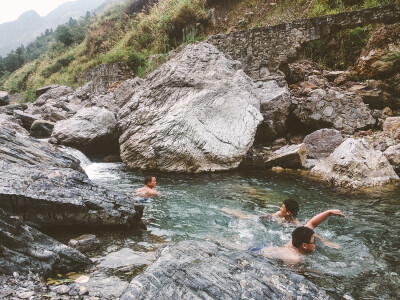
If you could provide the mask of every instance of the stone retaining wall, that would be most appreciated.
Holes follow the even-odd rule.
[[[374,23],[393,23],[400,22],[400,5],[393,4],[384,6],[344,13],[308,19],[298,20],[288,23],[226,34],[215,35],[208,38],[207,42],[213,44],[221,51],[242,62],[245,72],[251,77],[256,80],[260,80],[267,79],[269,75],[275,72],[284,64],[297,57],[299,51],[304,43],[323,38],[340,30],[362,26]]]

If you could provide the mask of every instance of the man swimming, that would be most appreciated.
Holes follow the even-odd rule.
[[[315,228],[328,218],[331,215],[336,215],[342,217],[346,216],[339,210],[328,210],[315,216],[307,222],[305,226],[297,227],[292,233],[292,240],[282,247],[275,247],[271,246],[262,248],[260,252],[265,256],[269,258],[282,260],[287,263],[291,264],[295,264],[302,261],[304,255],[312,253],[315,249],[315,234],[313,229]]]
[[[144,187],[137,189],[136,192],[138,196],[142,197],[147,200],[147,198],[151,197],[158,196],[161,194],[155,190],[154,189],[156,186],[156,178],[151,176],[146,176],[144,182],[145,183]]]
[[[223,208],[222,211],[242,219],[250,219],[254,220],[259,218],[264,219],[268,219],[272,217],[273,220],[280,222],[285,222],[292,223],[296,225],[302,225],[295,217],[297,216],[299,209],[299,205],[297,201],[292,199],[286,199],[282,204],[280,210],[271,215],[261,215],[261,216],[249,214],[244,214],[238,211],[232,210],[227,208]]]

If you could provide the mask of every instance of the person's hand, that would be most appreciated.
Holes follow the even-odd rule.
[[[345,215],[339,210],[330,210],[330,214],[335,215],[337,215],[341,217],[345,217]]]
[[[324,240],[326,241],[323,241],[324,245],[328,246],[328,247],[336,249],[340,249],[341,247],[340,245],[334,242],[328,241]]]

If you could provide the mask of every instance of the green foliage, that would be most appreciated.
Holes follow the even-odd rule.
[[[136,74],[138,74],[140,70],[140,72],[142,76],[137,75],[140,77],[143,77],[144,75],[144,71],[146,64],[146,56],[141,53],[133,51],[133,52],[130,53],[128,57],[128,64],[135,73]]]
[[[5,81],[3,85],[5,89],[6,90],[10,93],[16,93],[21,91],[25,91],[27,88],[27,81],[30,75],[34,73],[35,72],[38,65],[37,63],[33,62],[28,64],[27,64],[22,68],[11,74],[9,78]]]
[[[304,46],[303,51],[304,56],[319,64],[319,65],[337,69],[346,69],[350,66],[353,65],[363,49],[366,45],[371,35],[371,26],[366,26],[340,32],[331,37],[311,42]]]
[[[25,102],[29,102],[33,103],[36,99],[36,90],[31,88],[26,91],[24,99],[25,99]]]
[[[73,37],[71,30],[71,29],[72,28],[67,25],[59,25],[55,31],[55,40],[65,45],[66,46],[68,46],[72,44],[74,40]]]
[[[52,64],[42,71],[42,75],[45,77],[48,77],[53,74],[59,71],[63,68],[68,66],[74,59],[74,56],[72,55],[68,55],[58,59]]]

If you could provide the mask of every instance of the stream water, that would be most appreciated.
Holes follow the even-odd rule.
[[[336,299],[398,299],[400,283],[400,187],[378,188],[365,193],[344,192],[293,174],[280,174],[269,172],[237,172],[195,175],[179,174],[153,174],[157,179],[157,190],[163,194],[146,205],[143,220],[147,227],[146,231],[116,235],[107,235],[114,245],[134,243],[157,243],[190,239],[216,241],[227,246],[239,249],[270,243],[277,246],[285,245],[290,239],[293,225],[255,220],[239,219],[220,210],[226,208],[237,210],[243,213],[260,215],[273,213],[278,211],[283,201],[289,197],[297,199],[300,205],[299,221],[304,223],[315,214],[333,208],[339,209],[345,214],[346,218],[332,216],[316,229],[316,233],[341,245],[340,249],[328,248],[317,240],[315,252],[307,256],[303,264],[292,266],[283,266],[303,275],[317,285],[325,289],[329,295]],[[144,173],[127,171],[122,163],[91,163],[87,161],[83,166],[89,178],[98,184],[109,188],[122,190],[127,193],[133,193],[136,188],[143,186]]]

